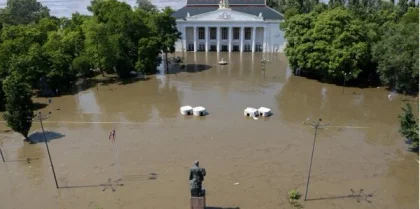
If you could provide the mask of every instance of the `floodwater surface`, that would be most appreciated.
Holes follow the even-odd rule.
[[[189,208],[189,168],[194,160],[200,160],[200,165],[206,168],[207,175],[203,184],[207,191],[207,207],[220,208],[263,209],[290,208],[286,192],[295,188],[304,196],[315,129],[302,123],[308,119],[322,118],[328,127],[318,131],[307,200],[304,204],[305,208],[320,209],[358,208],[407,209],[418,208],[419,186],[418,158],[417,154],[409,152],[403,138],[398,132],[398,117],[405,100],[409,100],[418,115],[418,103],[412,98],[394,94],[388,99],[389,92],[383,88],[351,88],[322,83],[293,75],[283,54],[239,53],[178,53],[188,64],[184,70],[172,65],[168,74],[161,73],[137,80],[121,82],[109,75],[78,83],[71,94],[53,98],[50,105],[47,98],[35,98],[35,102],[48,104],[38,111],[52,112],[51,117],[44,121],[44,127],[50,140],[49,145],[60,189],[56,189],[39,123],[34,123],[30,133],[37,144],[24,143],[22,137],[8,129],[4,122],[0,123],[0,146],[8,162],[0,164],[0,209],[11,209],[140,209],[176,209]],[[266,107],[272,110],[273,116],[256,120],[244,117],[243,112],[246,107]],[[181,116],[179,109],[183,105],[204,106],[209,114],[203,117]],[[108,134],[115,128],[123,179],[118,182],[113,148]],[[266,64],[265,77],[259,61],[264,58],[271,61]],[[223,58],[228,61],[229,65],[221,66],[216,63]]]

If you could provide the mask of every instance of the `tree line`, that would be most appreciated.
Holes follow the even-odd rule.
[[[309,76],[328,82],[341,82],[345,80],[357,85],[362,84],[374,85],[381,84],[387,86],[392,90],[407,94],[418,94],[419,50],[419,31],[418,4],[413,0],[401,0],[397,3],[379,0],[330,0],[328,4],[313,0],[269,0],[268,4],[283,13],[286,21],[280,25],[285,32],[285,36],[288,42],[285,52],[291,67],[295,73],[305,73]]]
[[[13,130],[20,133],[26,138],[31,125],[29,118],[33,116],[32,91],[37,90],[43,94],[52,94],[70,87],[77,78],[93,76],[97,72],[115,73],[121,78],[128,78],[133,72],[140,72],[146,74],[155,73],[156,68],[160,61],[159,55],[163,53],[171,53],[175,50],[174,45],[181,35],[177,30],[175,20],[172,16],[173,10],[169,7],[159,10],[147,0],[138,0],[135,9],[126,3],[115,0],[92,0],[88,8],[92,15],[73,14],[71,18],[58,18],[51,15],[49,9],[35,0],[8,0],[5,8],[0,10],[0,109],[6,110],[3,116]]]

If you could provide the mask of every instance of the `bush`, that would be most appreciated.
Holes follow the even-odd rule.
[[[400,128],[399,132],[403,135],[410,144],[410,150],[418,152],[419,148],[418,124],[418,122],[413,114],[411,105],[407,103],[406,105],[407,106],[402,108],[403,112],[399,115],[400,124]]]
[[[288,192],[289,200],[299,200],[301,196],[299,192],[295,190],[291,190]]]
[[[288,198],[289,202],[292,206],[294,208],[303,208],[303,207],[299,202],[298,200],[300,199],[301,195],[298,191],[293,189],[288,192]]]

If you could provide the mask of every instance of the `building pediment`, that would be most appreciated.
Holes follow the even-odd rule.
[[[228,8],[221,8],[223,9],[218,9],[214,11],[213,11],[192,16],[191,17],[188,13],[186,19],[188,21],[221,21],[219,22],[228,21],[230,22],[235,21],[241,21],[239,22],[248,21],[264,21],[262,14],[258,16],[253,15],[236,11],[234,11]]]

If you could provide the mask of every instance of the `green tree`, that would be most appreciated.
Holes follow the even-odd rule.
[[[49,8],[45,7],[40,3],[35,0],[7,0],[6,7],[0,10],[0,17],[3,23],[12,25],[25,24],[36,22],[45,17],[49,17]]]
[[[3,111],[5,107],[5,97],[3,89],[3,81],[4,80],[0,79],[0,111]]]
[[[360,66],[367,61],[368,49],[363,24],[348,11],[342,8],[335,8],[321,13],[319,15],[314,12],[307,14],[293,16],[288,22],[285,35],[288,40],[286,51],[291,66],[294,70],[301,69],[321,79],[334,80],[342,80],[344,76],[342,72],[351,73],[352,78],[357,78],[361,71]]]
[[[54,89],[66,87],[75,79],[77,72],[72,71],[71,64],[75,56],[74,55],[72,49],[73,46],[71,42],[70,43],[63,41],[64,35],[61,31],[58,32],[52,32],[48,34],[48,41],[44,44],[43,49],[48,59],[48,71],[45,72],[46,79],[51,88]]]
[[[136,0],[137,8],[148,12],[156,12],[158,11],[157,7],[150,2],[150,0]]]
[[[407,103],[405,107],[401,108],[403,112],[399,115],[400,125],[400,132],[410,143],[411,141],[410,149],[415,150],[413,151],[418,151],[419,145],[418,126],[418,122],[413,114],[411,105]]]
[[[392,89],[394,89],[399,92],[413,94],[418,93],[419,65],[419,42],[418,37],[419,35],[418,8],[410,8],[410,11],[403,17],[399,23],[389,22],[383,26],[384,33],[380,41],[375,44],[373,48],[373,58],[378,64],[378,71],[381,81]]]
[[[6,121],[8,126],[12,128],[12,130],[21,134],[25,137],[25,140],[28,140],[28,134],[32,124],[32,122],[27,118],[32,116],[33,104],[31,99],[32,95],[30,85],[25,82],[19,75],[13,74],[6,78],[3,82],[3,89],[5,93],[6,99],[6,111],[3,116]]]
[[[177,30],[175,18],[171,16],[173,12],[173,11],[170,7],[166,7],[162,12],[154,15],[153,20],[154,27],[152,27],[152,31],[153,31],[155,36],[160,38],[160,47],[161,51],[165,54],[166,64],[168,61],[167,62],[168,53],[173,53],[175,50],[175,44],[178,39],[180,39],[181,33]],[[167,67],[166,71],[168,71],[168,65],[165,66]]]
[[[91,70],[93,67],[92,63],[91,58],[86,55],[86,53],[83,53],[78,56],[73,60],[71,65],[73,70],[79,74],[86,77],[90,77],[94,75],[94,72]]]
[[[158,64],[158,60],[157,58],[160,52],[160,39],[156,37],[147,37],[149,38],[144,38],[140,39],[138,46],[139,46],[138,55],[138,59],[136,63],[136,68],[141,72],[149,74],[150,73],[155,73],[156,71],[156,67]]]
[[[132,10],[128,4],[112,0],[107,1],[99,0],[94,0],[88,10],[93,11],[94,17],[87,27],[86,26],[88,32],[86,36],[87,41],[86,48],[89,53],[97,53],[97,61],[106,69],[111,70],[115,70],[120,77],[126,77],[130,75],[130,71],[136,70],[135,67],[135,62],[137,61],[138,51],[138,41],[143,37],[147,35],[147,28],[138,13]]]
[[[48,39],[48,32],[55,31],[58,29],[58,23],[55,19],[45,18],[40,20],[38,24],[18,25],[10,25],[3,28],[0,39],[1,39],[0,50],[0,78],[4,78],[15,70],[20,71],[27,82],[36,87],[36,82],[40,76],[48,70],[48,67],[42,46]]]

